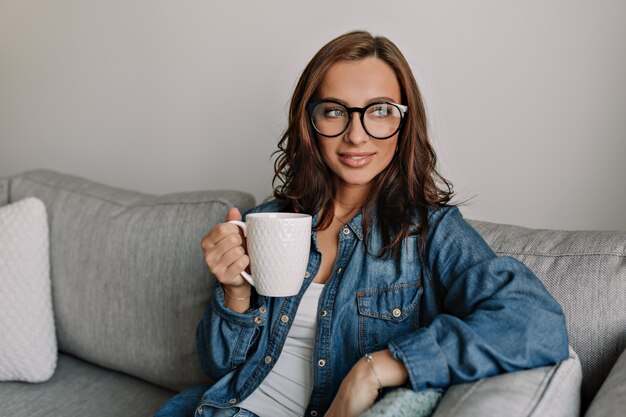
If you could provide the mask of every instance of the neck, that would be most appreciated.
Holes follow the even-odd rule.
[[[366,201],[371,187],[369,186],[356,186],[345,185],[337,187],[337,191],[335,195],[334,206],[334,215],[341,220],[347,220],[356,214],[356,212],[362,208]]]

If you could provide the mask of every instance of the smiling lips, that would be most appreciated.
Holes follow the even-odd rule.
[[[338,154],[340,162],[345,165],[350,167],[357,168],[364,166],[371,162],[374,157],[375,153],[371,152],[348,152],[344,153],[340,153]]]

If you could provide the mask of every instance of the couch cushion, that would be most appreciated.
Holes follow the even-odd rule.
[[[626,346],[626,259],[626,232],[620,232],[534,230],[522,227],[471,221],[473,225],[499,255],[510,255],[516,257],[532,269],[562,306],[566,317],[570,343],[580,357],[583,373],[582,404],[585,409],[610,371],[618,356]]]
[[[57,357],[57,343],[54,325],[51,295],[48,225],[45,205],[38,199],[30,197],[0,208],[0,381],[11,381],[43,382],[51,377],[55,369]]]
[[[623,417],[626,409],[626,351],[625,349],[616,363],[591,404],[585,417]]]
[[[155,196],[105,186],[83,179],[48,171],[34,171],[11,178],[9,198],[13,201],[29,196],[37,196],[47,207],[50,229],[50,254],[54,309],[60,350],[107,368],[124,372],[172,389],[208,382],[200,367],[195,346],[195,328],[210,297],[213,282],[203,257],[199,241],[217,223],[225,220],[228,208],[237,206],[245,210],[254,204],[252,196],[240,192],[228,191],[192,192]]]
[[[0,382],[0,416],[13,417],[47,417],[52,416],[75,417],[93,416],[104,417],[115,417],[126,416],[147,417],[152,416],[158,407],[175,393],[174,392],[123,374],[101,368],[67,355],[60,354],[57,369],[53,377],[44,384],[33,384],[13,382]]]
[[[433,417],[560,417],[578,416],[580,404],[580,389],[582,377],[579,358],[571,348],[569,358],[559,364],[527,370],[508,373],[480,380],[475,382],[451,386],[442,399]]]

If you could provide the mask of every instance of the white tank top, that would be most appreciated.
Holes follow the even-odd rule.
[[[300,417],[304,415],[312,390],[312,357],[317,317],[318,304],[321,293],[324,288],[324,284],[312,283],[304,294],[291,327],[288,333],[284,347],[274,366],[268,375],[254,392],[237,406],[250,411],[260,417],[273,417],[277,416]]]

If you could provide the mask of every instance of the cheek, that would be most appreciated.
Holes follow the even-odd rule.
[[[323,160],[327,166],[328,165],[330,161],[331,156],[334,154],[334,148],[331,143],[329,143],[325,140],[321,140],[319,143],[319,149],[323,159]]]

